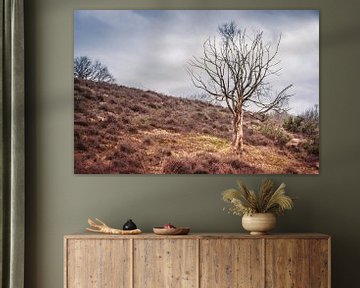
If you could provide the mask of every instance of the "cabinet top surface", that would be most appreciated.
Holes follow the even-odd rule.
[[[71,234],[63,236],[66,239],[165,239],[163,238],[170,239],[172,238],[177,239],[229,239],[310,239],[328,239],[331,237],[328,235],[317,233],[297,233],[275,234],[257,235],[253,235],[242,233],[190,233],[187,235],[157,235],[153,233],[144,233],[136,235],[115,235],[96,233],[91,233],[86,232],[82,233]]]

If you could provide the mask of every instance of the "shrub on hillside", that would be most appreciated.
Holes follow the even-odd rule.
[[[291,138],[283,128],[270,121],[265,121],[264,123],[260,124],[259,129],[258,127],[260,133],[265,136],[279,144],[282,145],[286,144]]]
[[[84,151],[88,150],[87,149],[87,147],[84,143],[77,139],[74,140],[75,144],[74,146],[75,150]]]
[[[162,148],[158,148],[157,151],[156,155],[161,155],[162,157],[165,156],[171,156],[172,154],[171,149],[163,147]]]
[[[318,156],[319,154],[319,134],[315,134],[317,135],[313,135],[310,139],[309,142],[308,142],[304,144],[304,149],[309,153]]]
[[[138,153],[136,147],[132,146],[132,144],[124,142],[118,145],[118,149],[115,149],[109,153],[106,158],[107,161],[110,161],[109,173],[132,174],[133,173],[135,174],[144,173],[144,168],[143,159],[142,155]]]
[[[294,132],[301,132],[301,128],[303,120],[302,117],[298,116],[293,116],[291,115],[284,119],[283,128],[287,130],[287,131]]]
[[[127,143],[122,143],[120,144],[119,144],[118,148],[120,152],[122,152],[126,154],[130,154],[135,152],[136,150],[131,144]]]
[[[84,97],[91,100],[92,99],[94,99],[95,95],[92,89],[84,85],[85,86],[79,85],[75,85],[74,90],[75,93],[77,93],[83,97]]]
[[[265,136],[259,133],[247,133],[249,134],[245,134],[245,143],[248,143],[249,145],[258,146],[265,146],[272,145],[274,141]]]
[[[148,102],[148,106],[153,109],[157,109],[162,108],[160,106],[154,103],[150,102],[149,104]]]
[[[141,160],[141,156],[137,154],[122,154],[120,158],[114,159],[111,163],[111,173],[128,174],[139,174],[144,173],[144,168]]]
[[[144,114],[148,112],[148,109],[145,107],[139,104],[136,104],[130,107],[130,109],[134,112],[141,113],[139,114]]]
[[[291,132],[299,132],[304,133],[309,135],[313,135],[316,134],[319,128],[319,115],[318,106],[316,105],[312,108],[307,110],[303,113],[301,115],[295,116],[291,115],[284,119],[283,128]]]
[[[186,157],[182,158],[174,157],[169,157],[165,162],[163,166],[163,173],[166,174],[248,174],[261,173],[261,171],[243,162],[236,157],[237,156],[221,158],[217,156],[210,154],[200,154],[193,157]]]
[[[136,127],[130,126],[132,127],[128,127],[127,130],[129,133],[133,134],[138,133],[138,129]]]
[[[148,146],[153,144],[153,139],[152,141],[151,137],[145,137],[142,142],[144,145]]]
[[[167,159],[163,167],[163,173],[166,174],[192,174],[193,172],[193,167],[192,167],[194,163],[181,159]]]

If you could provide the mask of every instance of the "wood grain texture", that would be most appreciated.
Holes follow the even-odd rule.
[[[262,240],[258,239],[203,239],[200,245],[200,287],[227,288],[245,287],[248,288],[260,288],[264,286],[263,271],[263,249]]]
[[[328,284],[330,269],[330,261],[329,257],[330,253],[329,248],[329,241],[322,239],[315,239],[310,241],[310,287],[313,288],[329,288]]]
[[[134,288],[152,288],[159,287],[180,288],[184,287],[189,288],[197,288],[197,241],[192,239],[175,239],[169,238],[166,239],[134,240],[134,271],[136,271],[134,275]]]
[[[309,287],[310,279],[309,271],[310,269],[310,254],[309,247],[310,241],[305,239],[286,239],[288,240],[280,239],[266,239],[266,252],[265,256],[266,278],[266,288],[300,288]]]
[[[180,236],[160,236],[149,234],[125,236],[81,234],[64,236],[64,288],[91,288],[95,287],[118,288],[170,288],[174,287],[189,288],[237,288],[266,288],[331,288],[331,240],[328,235],[319,234],[298,234],[252,236],[241,234],[207,234],[203,233]]]
[[[73,240],[67,239],[67,270],[65,282],[65,287],[68,288],[127,288],[131,287],[131,257],[130,240],[80,240]]]

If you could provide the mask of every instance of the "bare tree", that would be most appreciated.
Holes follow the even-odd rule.
[[[92,61],[86,56],[79,56],[81,57],[76,57],[74,60],[74,77],[80,79],[89,79],[93,72],[92,65]]]
[[[111,83],[115,81],[114,77],[111,75],[107,67],[97,60],[94,63],[89,57],[85,56],[79,56],[81,57],[76,57],[74,60],[74,77],[79,79],[83,79],[100,82],[106,82]]]
[[[274,93],[268,80],[269,76],[273,75],[277,75],[280,70],[278,67],[279,61],[276,60],[280,43],[281,36],[275,46],[270,43],[265,43],[263,36],[263,32],[257,32],[251,37],[243,30],[238,29],[235,23],[231,22],[218,27],[221,40],[215,38],[210,38],[203,43],[203,56],[199,57],[193,57],[189,62],[187,68],[194,86],[206,92],[211,99],[225,104],[231,112],[233,116],[233,148],[236,153],[241,153],[243,150],[243,120],[244,112],[247,111],[254,116],[262,116],[271,111],[276,111],[280,112],[288,110],[287,105],[288,100],[292,95],[288,94],[288,90],[292,85],[287,86],[278,92]]]

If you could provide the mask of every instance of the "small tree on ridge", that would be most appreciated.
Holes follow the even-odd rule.
[[[97,60],[94,63],[89,57],[85,56],[79,56],[81,57],[76,57],[74,60],[74,77],[78,79],[84,79],[99,82],[105,82],[112,83],[116,80],[114,78],[109,71],[107,67]]]

